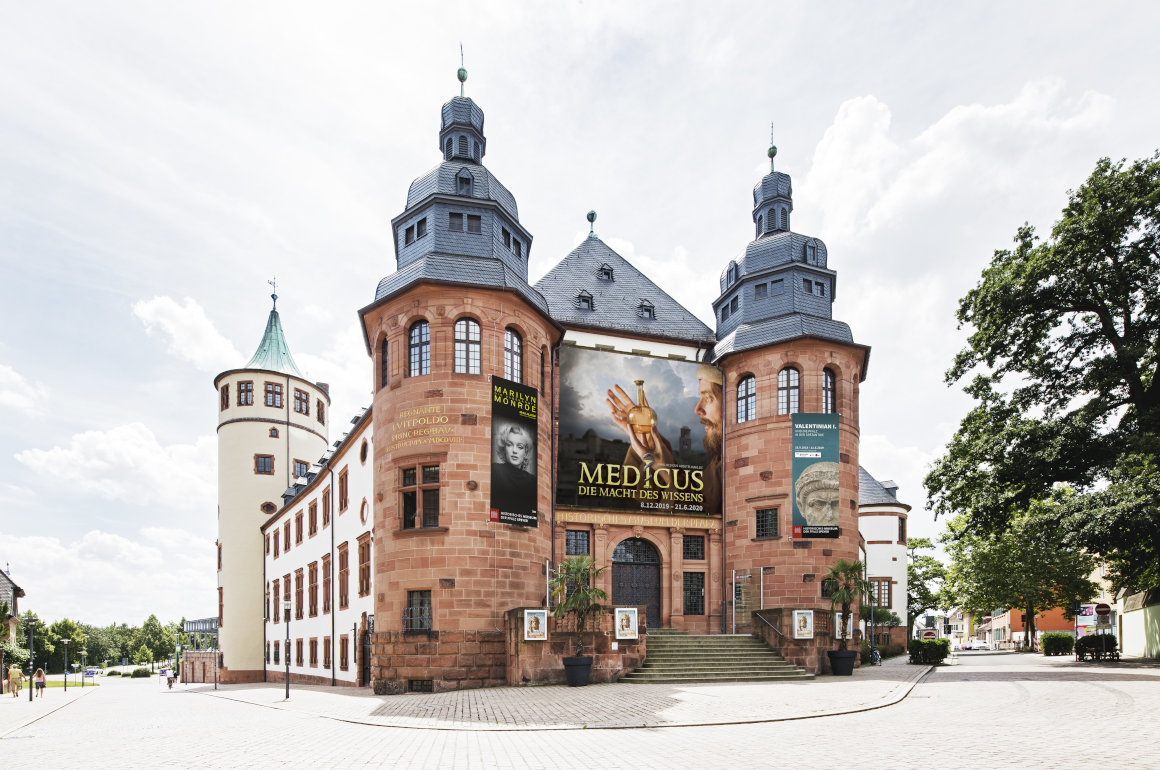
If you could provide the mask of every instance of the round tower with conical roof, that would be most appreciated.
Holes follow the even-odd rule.
[[[327,385],[308,381],[293,362],[276,308],[277,295],[271,295],[274,302],[262,340],[252,358],[243,367],[222,372],[213,381],[218,394],[218,531],[217,554],[219,639],[222,655],[219,679],[225,683],[261,680],[263,672],[264,591],[262,523],[282,507],[282,495],[327,450],[330,400]]]

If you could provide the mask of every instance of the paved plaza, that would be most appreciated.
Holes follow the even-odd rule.
[[[277,685],[213,687],[176,685],[172,692],[156,680],[105,679],[99,688],[50,689],[42,700],[0,698],[0,765],[5,768],[198,767],[601,768],[674,768],[794,767],[927,768],[965,761],[990,767],[1074,767],[1088,762],[1124,768],[1160,768],[1153,727],[1160,721],[1160,668],[1154,664],[1094,664],[1015,653],[962,653],[948,664],[931,670],[894,659],[879,667],[858,669],[853,677],[767,684],[663,685],[607,684],[574,689],[559,686],[384,697],[330,688],[292,687],[290,701]]]

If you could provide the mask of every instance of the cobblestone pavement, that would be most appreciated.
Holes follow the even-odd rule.
[[[552,768],[797,767],[931,768],[967,751],[972,764],[994,767],[1070,768],[1087,763],[1127,768],[1160,767],[1153,726],[1160,720],[1160,668],[1115,664],[1077,664],[1072,660],[1010,654],[966,653],[924,677],[896,704],[841,715],[819,716],[827,700],[853,702],[877,686],[883,693],[905,679],[867,679],[896,674],[889,665],[848,680],[823,677],[810,683],[676,687],[660,698],[647,687],[495,690],[468,698],[458,697],[427,721],[434,725],[456,721],[458,729],[414,729],[358,723],[310,712],[328,693],[292,688],[292,709],[287,703],[241,701],[228,689],[212,695],[179,686],[170,692],[153,680],[113,681],[22,727],[14,713],[43,705],[11,700],[0,707],[0,763],[4,768],[139,767],[247,767]],[[570,702],[583,709],[630,709],[634,696],[643,704],[660,702],[662,714],[718,716],[723,709],[755,709],[764,701],[779,704],[782,716],[816,717],[784,721],[629,729],[543,729]],[[374,697],[338,694],[329,702],[364,701],[358,710],[371,719],[415,719],[411,712],[435,696]],[[464,714],[490,695],[498,705],[493,712],[540,727],[522,730],[468,729]],[[842,685],[866,691],[850,699]],[[274,689],[243,688],[269,697]],[[914,670],[896,663],[897,675]],[[658,714],[639,703],[642,714]]]

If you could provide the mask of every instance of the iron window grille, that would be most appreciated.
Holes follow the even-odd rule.
[[[684,572],[683,577],[683,614],[694,616],[704,615],[704,572]]]
[[[586,555],[590,554],[590,532],[581,530],[566,530],[565,537],[565,556]]]
[[[423,632],[432,630],[432,619],[431,592],[427,590],[407,591],[407,605],[403,611],[402,623],[404,631],[418,631]]]
[[[705,537],[702,535],[683,535],[683,560],[705,560]]]
[[[778,508],[770,508],[756,510],[755,535],[756,538],[775,538],[779,536],[778,519]]]

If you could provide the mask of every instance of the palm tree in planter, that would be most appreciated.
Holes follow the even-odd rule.
[[[563,657],[567,681],[570,686],[582,686],[589,682],[593,657],[584,655],[582,632],[591,619],[598,619],[605,608],[599,603],[607,599],[607,593],[597,586],[597,580],[606,567],[597,568],[594,559],[588,555],[579,555],[566,558],[560,562],[550,581],[551,593],[555,603],[553,613],[557,619],[570,615],[574,616],[577,633],[574,657]]]
[[[827,651],[833,675],[852,675],[857,651],[848,649],[847,634],[853,605],[869,592],[869,583],[863,575],[864,565],[860,560],[849,561],[842,559],[831,566],[824,579],[830,593],[831,609],[839,609],[839,644],[837,650]]]

